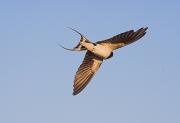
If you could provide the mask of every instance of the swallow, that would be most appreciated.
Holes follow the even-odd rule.
[[[73,84],[73,95],[77,95],[78,94],[85,88],[96,73],[100,67],[103,61],[108,59],[112,57],[113,55],[113,51],[117,49],[121,48],[134,42],[138,40],[144,36],[148,27],[138,29],[137,31],[131,30],[121,33],[108,39],[102,40],[95,43],[94,43],[89,40],[82,34],[76,30],[72,28],[69,28],[74,31],[80,35],[80,40],[78,44],[72,49],[67,48],[59,44],[61,47],[67,50],[74,51],[86,51],[86,53],[84,59],[82,63],[79,67],[76,73]]]

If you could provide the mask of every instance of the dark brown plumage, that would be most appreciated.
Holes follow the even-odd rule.
[[[146,34],[146,32],[145,31],[149,28],[145,27],[147,28],[141,28],[138,30],[134,32],[134,30],[131,30],[120,34],[112,37],[112,38],[107,39],[100,41],[95,42],[98,44],[105,45],[107,45],[109,47],[110,47],[114,50],[120,48],[124,46],[132,43],[138,40]]]
[[[83,62],[78,69],[78,71],[76,73],[75,80],[74,78],[74,83],[73,87],[74,87],[73,91],[73,95],[75,95],[81,92],[86,86],[92,78],[101,65],[101,64],[103,61],[103,59],[94,54],[89,51],[87,51],[87,52],[83,61]]]

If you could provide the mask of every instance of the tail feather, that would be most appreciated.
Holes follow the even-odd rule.
[[[86,42],[92,43],[84,36],[82,35],[84,34],[82,34],[76,30],[72,28],[68,27],[70,29],[74,31],[80,35],[81,36],[80,41],[77,46],[72,49],[66,48],[63,46],[59,44],[58,45],[64,49],[72,51],[80,51],[87,50],[84,46],[80,45],[85,42],[88,43]]]
[[[58,44],[60,47],[66,50],[73,51],[80,51],[85,50],[87,49],[82,46],[78,44],[77,46],[72,49],[68,48],[65,47],[60,44]]]
[[[86,42],[87,43],[91,43],[85,36],[78,31],[72,28],[68,27],[66,28],[68,28],[79,34],[81,36],[80,43]]]

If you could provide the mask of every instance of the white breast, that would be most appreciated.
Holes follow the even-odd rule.
[[[99,56],[105,59],[111,54],[112,50],[112,49],[109,48],[109,47],[98,44],[95,46],[94,45],[93,53],[94,53]]]

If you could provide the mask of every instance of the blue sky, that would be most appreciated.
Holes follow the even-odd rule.
[[[138,0],[134,1],[128,0],[124,1],[120,0],[98,1],[94,0],[88,1],[78,0],[74,1],[52,0],[32,0],[28,1],[12,0],[0,0],[0,54],[1,58],[0,63],[0,123],[63,123],[108,123],[112,122],[121,123],[180,123],[180,116],[180,47],[179,49],[180,41],[179,31],[180,25],[180,2],[177,0],[158,1],[154,0],[148,1]],[[72,85],[75,73],[84,56],[85,52],[74,52],[66,51],[58,46],[57,42],[69,48],[74,47],[79,41],[79,35],[78,35],[65,27],[71,27],[78,30],[91,40],[95,41],[108,38],[119,33],[133,29],[135,30],[145,26],[149,27],[147,35],[137,42],[118,50],[114,52],[114,57],[104,62],[97,74],[92,80],[85,90],[77,96],[72,96]]]

